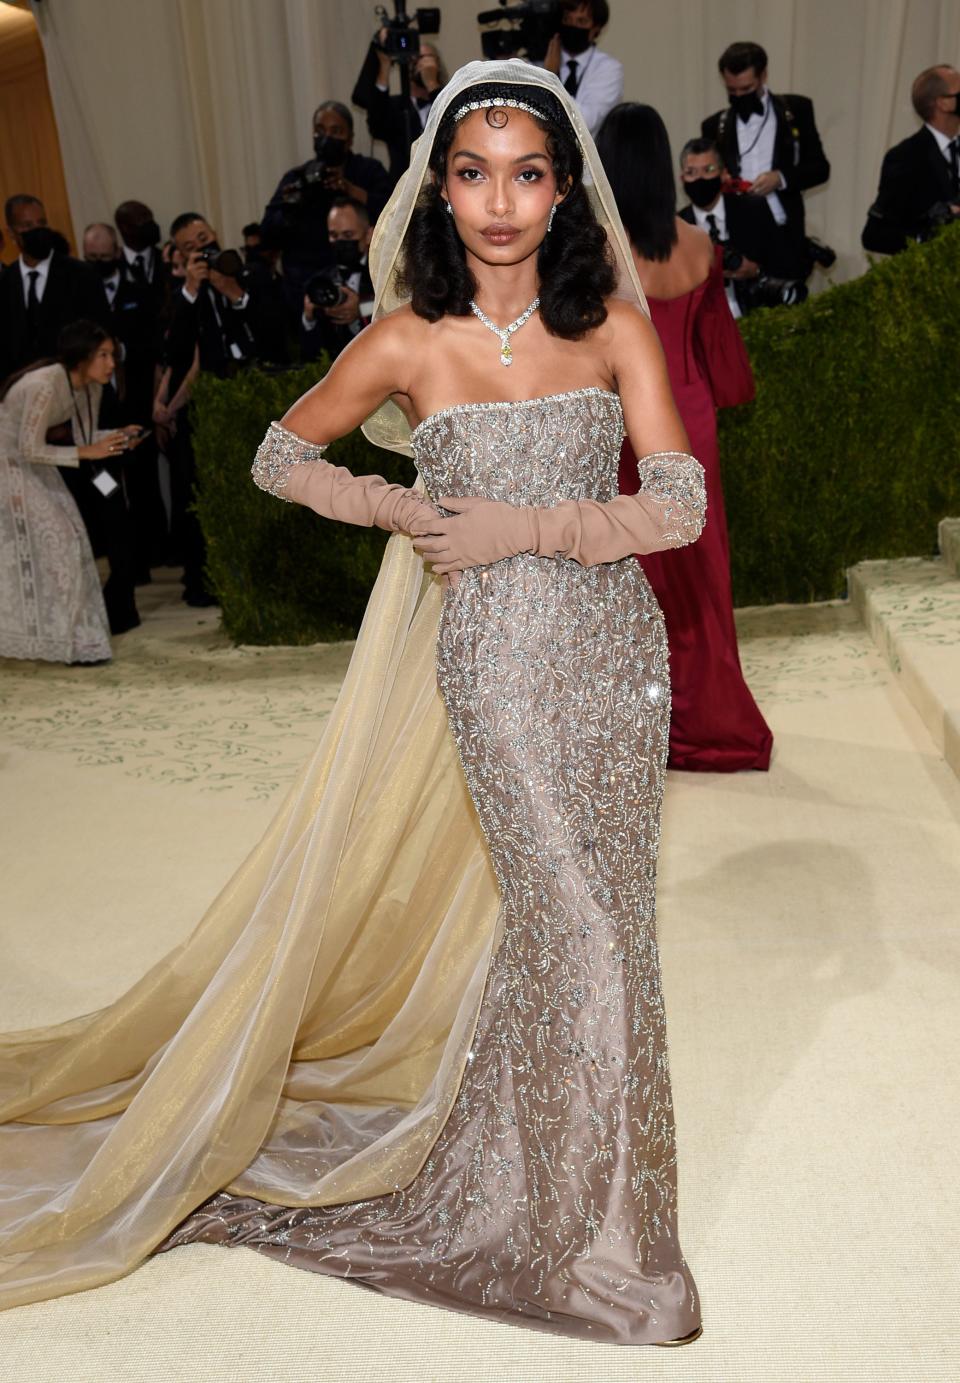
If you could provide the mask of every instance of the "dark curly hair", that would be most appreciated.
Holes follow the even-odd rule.
[[[605,301],[614,291],[617,276],[605,231],[596,218],[583,181],[583,157],[577,138],[560,102],[545,90],[523,85],[485,83],[469,88],[442,118],[428,163],[435,180],[423,189],[405,238],[397,287],[410,295],[413,312],[433,323],[448,314],[466,316],[477,288],[453,219],[446,211],[439,186],[446,176],[447,160],[457,126],[454,116],[463,103],[505,97],[536,107],[535,121],[543,131],[559,189],[569,184],[568,192],[557,208],[553,227],[538,249],[540,317],[550,334],[574,340],[603,323],[607,315]],[[487,109],[487,118],[492,124],[494,108]]]

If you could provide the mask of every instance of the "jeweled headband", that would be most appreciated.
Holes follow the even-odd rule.
[[[534,86],[490,82],[477,84],[463,92],[463,102],[451,111],[454,124],[475,110],[497,108],[518,109],[541,119],[547,118],[557,125],[570,127],[570,123],[561,103],[548,91]]]

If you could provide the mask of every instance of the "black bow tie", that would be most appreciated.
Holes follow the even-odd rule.
[[[415,98],[418,109],[422,110],[426,107],[432,104],[433,96],[428,96],[424,98]]]
[[[763,101],[759,93],[754,92],[747,95],[731,99],[731,104],[740,121],[746,124],[754,114],[762,116],[764,111]]]

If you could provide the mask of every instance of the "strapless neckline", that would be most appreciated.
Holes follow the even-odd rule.
[[[460,411],[473,410],[489,410],[507,408],[516,408],[574,398],[580,398],[588,396],[602,396],[615,399],[620,406],[620,396],[614,391],[597,386],[583,386],[585,387],[519,400],[505,400],[459,403],[447,406],[427,415],[411,432],[411,443],[415,440],[418,434],[427,424]]]

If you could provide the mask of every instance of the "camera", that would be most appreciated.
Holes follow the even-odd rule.
[[[215,246],[205,246],[198,251],[198,256],[214,271],[226,277],[240,279],[244,276],[246,269],[245,262],[238,251],[230,249],[222,250]]]
[[[477,22],[481,25],[496,24],[506,19],[511,27],[488,30],[480,35],[483,57],[487,60],[523,55],[535,62],[543,61],[551,39],[560,29],[563,6],[560,0],[528,0],[524,3],[510,5],[507,0],[499,0],[502,8],[477,13]]]
[[[808,296],[807,284],[801,280],[780,279],[761,273],[756,278],[738,281],[737,288],[738,300],[744,313],[760,307],[794,306],[804,302]]]
[[[395,63],[408,65],[415,61],[420,51],[420,35],[437,34],[440,28],[440,7],[419,7],[412,17],[407,15],[404,0],[395,0],[395,16],[390,20],[382,6],[378,6],[376,12],[380,21],[380,28],[386,29],[386,38],[382,43],[374,38],[374,46],[385,54]]]
[[[724,273],[730,273],[735,272],[741,268],[745,257],[739,251],[731,247],[723,250],[722,266]]]
[[[808,235],[805,239],[805,251],[811,266],[818,265],[824,269],[829,269],[836,261],[836,251],[816,238]]]
[[[926,224],[923,231],[916,237],[922,242],[931,238],[935,231],[944,226],[951,224],[958,219],[953,212],[949,203],[940,201],[933,204],[929,209],[925,217]]]
[[[337,265],[323,267],[311,276],[306,282],[304,291],[312,304],[318,308],[334,307],[346,300],[345,286],[341,271]]]

